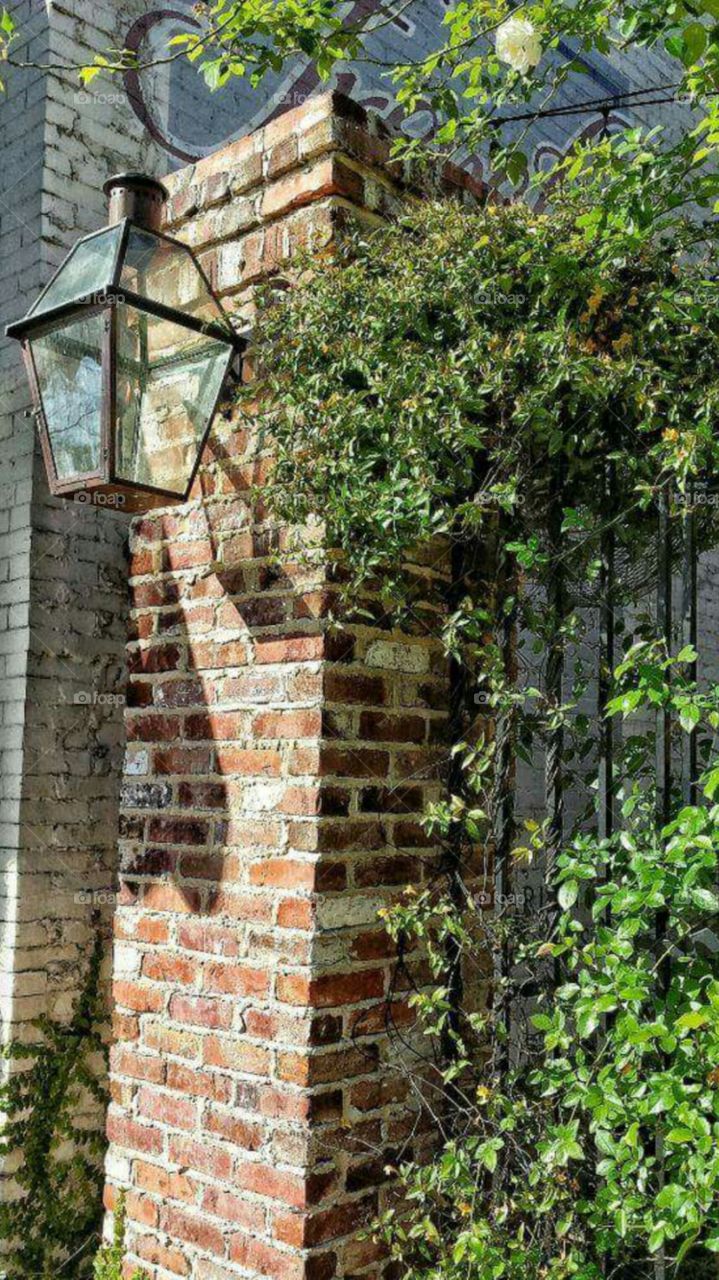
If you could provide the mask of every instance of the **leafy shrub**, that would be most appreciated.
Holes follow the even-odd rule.
[[[716,891],[719,850],[719,765],[712,747],[719,719],[719,693],[696,687],[692,649],[677,653],[639,602],[656,583],[657,514],[671,488],[679,500],[667,509],[667,545],[672,555],[695,480],[718,470],[719,311],[706,230],[678,222],[660,238],[641,217],[573,205],[558,193],[551,216],[516,206],[468,210],[446,202],[411,209],[387,229],[357,235],[260,316],[256,335],[264,369],[259,386],[278,451],[268,496],[279,516],[298,525],[321,516],[345,592],[337,612],[371,620],[380,611],[416,607],[427,587],[405,571],[413,549],[440,537],[450,547],[453,573],[434,623],[452,663],[452,743],[446,767],[446,796],[424,815],[441,857],[387,914],[402,966],[420,948],[429,960],[430,981],[411,996],[430,1049],[405,1065],[427,1100],[438,1151],[427,1163],[398,1158],[398,1200],[375,1225],[404,1280],[651,1280],[659,1258],[668,1275],[710,1264],[719,1238],[719,972],[711,941],[719,919]],[[595,749],[603,728],[581,708],[597,672],[595,644],[608,532],[616,562],[617,604],[632,618],[626,637],[617,619],[618,666],[608,714],[627,721],[617,740],[613,794],[618,820],[614,835],[599,838],[596,817]],[[489,849],[509,883],[525,862],[546,867],[549,907],[533,922],[483,910],[480,851]],[[507,802],[517,764],[539,753],[547,760],[547,815],[521,832]],[[667,729],[675,756],[683,734],[699,742],[695,797],[688,803],[677,788],[659,804],[655,752]],[[562,794],[570,786],[581,799],[574,827],[557,820]],[[698,520],[701,545],[717,545],[716,520]],[[466,997],[484,986],[484,1008]],[[427,1059],[438,1064],[427,1089]],[[245,392],[254,413],[257,385]]]

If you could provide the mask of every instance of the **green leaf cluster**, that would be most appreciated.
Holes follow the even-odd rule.
[[[99,981],[104,942],[98,935],[91,957],[85,981],[69,1021],[42,1016],[32,1024],[33,1038],[13,1041],[2,1051],[8,1071],[0,1088],[0,1109],[4,1118],[0,1135],[0,1154],[18,1162],[13,1177],[20,1193],[0,1204],[0,1240],[3,1246],[3,1274],[10,1280],[26,1280],[30,1275],[46,1280],[83,1280],[90,1275],[101,1222],[104,1151],[104,1113],[108,1102],[105,1082],[107,1058],[102,1029],[107,1017]]]

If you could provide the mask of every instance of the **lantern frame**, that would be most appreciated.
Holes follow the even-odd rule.
[[[118,220],[121,226],[109,280],[103,287],[38,313],[42,300],[79,246],[107,232],[117,221],[79,239],[23,318],[6,326],[6,335],[21,342],[50,490],[54,496],[69,497],[87,491],[90,502],[105,495],[107,505],[117,505],[131,512],[188,499],[231,367],[234,363],[238,379],[241,375],[241,359],[249,339],[219,322],[202,320],[185,311],[129,289],[120,283],[130,231],[147,233],[188,253],[204,288],[222,314],[222,307],[199,261],[189,246],[161,231],[142,217],[126,216]],[[218,341],[227,347],[227,363],[201,437],[196,440],[196,457],[183,492],[119,477],[117,454],[117,307],[121,304]],[[63,328],[77,318],[99,315],[104,315],[100,352],[101,369],[100,410],[100,463],[94,470],[59,478],[43,401],[41,384],[32,349],[32,340]],[[145,178],[148,190],[163,191],[160,184]]]

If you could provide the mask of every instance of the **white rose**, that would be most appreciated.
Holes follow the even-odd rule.
[[[500,60],[507,63],[515,70],[525,75],[539,62],[542,54],[540,36],[530,21],[517,17],[510,17],[498,29],[496,35],[496,52]]]

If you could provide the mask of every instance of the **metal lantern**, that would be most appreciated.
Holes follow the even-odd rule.
[[[78,241],[25,317],[7,327],[7,334],[22,341],[51,492],[63,496],[87,495],[87,501],[112,502],[134,511],[187,499],[230,365],[246,341],[235,334],[200,265],[187,246],[159,232],[166,192],[162,184],[143,175],[128,174],[110,178],[103,189],[109,196],[109,226]]]

